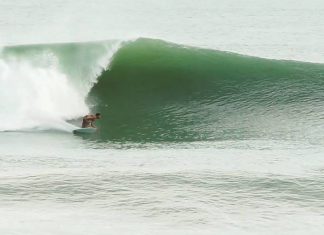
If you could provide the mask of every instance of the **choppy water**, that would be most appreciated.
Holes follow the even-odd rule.
[[[0,227],[3,234],[105,234],[109,233],[130,234],[216,234],[258,234],[262,233],[297,234],[320,234],[323,229],[323,175],[322,146],[302,143],[275,141],[222,141],[213,143],[207,142],[184,144],[146,144],[142,145],[127,143],[100,144],[65,134],[7,133],[1,135],[1,143],[5,144],[1,149],[1,181],[0,185],[1,213]],[[40,144],[35,149],[35,142]]]
[[[0,38],[2,45],[0,59],[0,234],[36,235],[41,234],[276,234],[322,234],[324,230],[324,159],[323,109],[324,97],[324,65],[308,62],[322,62],[324,49],[322,32],[324,4],[320,1],[216,1],[132,1],[32,1],[0,1]],[[98,121],[99,133],[89,136],[72,135],[71,131],[78,126],[82,115],[98,111],[103,114],[103,119]],[[285,61],[281,59],[294,59],[302,62]],[[250,55],[271,58],[264,59]]]

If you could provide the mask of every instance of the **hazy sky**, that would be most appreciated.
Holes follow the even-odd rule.
[[[117,1],[107,0],[95,0],[91,1],[83,0],[53,0],[49,1],[39,0],[14,0],[8,1],[0,0],[0,43],[4,45],[17,44],[84,41],[114,39],[124,39],[138,37],[158,38],[180,43],[231,51],[273,58],[282,58],[312,61],[324,61],[324,30],[324,2],[319,0],[296,1],[288,0],[205,0],[201,1],[181,0],[172,1],[168,0],[161,1],[155,0],[121,0]]]

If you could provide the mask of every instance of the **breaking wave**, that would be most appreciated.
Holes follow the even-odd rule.
[[[0,130],[45,129],[58,129],[70,131],[75,128],[68,120],[75,119],[91,111],[103,113],[103,119],[98,122],[101,138],[116,140],[147,141],[182,141],[259,138],[286,139],[299,139],[314,136],[321,124],[324,111],[324,66],[320,64],[263,59],[219,51],[189,47],[151,39],[138,39],[133,41],[113,41],[84,43],[6,47],[2,50],[0,60]]]

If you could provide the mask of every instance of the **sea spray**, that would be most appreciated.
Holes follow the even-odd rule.
[[[25,46],[9,47],[3,49],[0,59],[0,131],[27,130],[42,130],[53,129],[66,131],[70,131],[76,127],[65,121],[89,114],[89,108],[86,102],[86,98],[90,89],[96,81],[102,70],[107,69],[111,59],[120,46],[120,41],[112,42],[103,42],[95,44],[87,44],[83,46],[79,44],[67,44]]]

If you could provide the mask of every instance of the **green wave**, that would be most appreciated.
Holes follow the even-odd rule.
[[[99,121],[101,132],[101,137],[116,140],[145,141],[197,141],[256,138],[293,139],[308,138],[309,131],[321,125],[321,117],[324,113],[324,66],[319,64],[263,59],[219,51],[182,46],[158,40],[148,39],[139,39],[125,45],[115,54],[109,70],[102,73],[97,84],[93,87],[88,98],[89,102],[94,105],[93,110],[103,113],[103,119]]]

